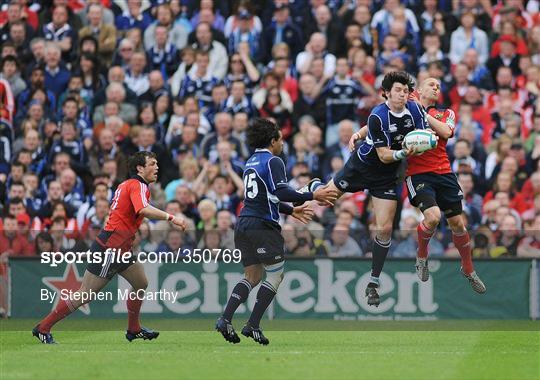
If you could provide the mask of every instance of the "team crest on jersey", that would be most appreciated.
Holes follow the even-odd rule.
[[[349,185],[348,181],[344,180],[340,180],[339,183],[340,187],[343,188],[347,188]]]
[[[412,120],[410,119],[406,119],[404,125],[405,128],[411,128],[412,126]]]
[[[437,113],[435,116],[436,119],[442,119],[444,115],[441,113]]]
[[[395,124],[390,124],[389,127],[389,131],[392,132],[396,132],[397,130],[397,125]]]

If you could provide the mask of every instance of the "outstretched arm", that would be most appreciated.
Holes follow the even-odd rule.
[[[271,187],[270,191],[282,202],[287,202],[300,203],[312,200],[316,200],[332,207],[337,197],[337,192],[327,187],[320,187],[314,192],[308,192],[302,193],[294,189],[287,184],[284,162],[278,157],[273,157],[268,163],[272,181]]]
[[[175,226],[184,231],[186,229],[186,225],[185,221],[181,218],[168,213],[148,204],[147,206],[140,210],[139,214],[149,219],[160,220],[167,220],[171,224]]]

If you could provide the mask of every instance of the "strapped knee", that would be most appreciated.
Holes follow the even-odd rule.
[[[284,265],[284,261],[275,264],[269,265],[265,265],[266,278],[262,285],[267,285],[272,290],[277,293],[280,284],[283,278]]]

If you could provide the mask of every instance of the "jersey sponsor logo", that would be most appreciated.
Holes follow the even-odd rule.
[[[263,247],[259,248],[257,248],[257,253],[260,254],[264,254],[266,253],[266,249]]]
[[[384,194],[389,195],[394,195],[396,194],[394,189],[390,189],[386,191],[385,190]]]

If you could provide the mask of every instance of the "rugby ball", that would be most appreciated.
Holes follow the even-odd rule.
[[[424,152],[433,149],[437,146],[437,140],[435,134],[425,130],[415,130],[410,132],[405,136],[404,141],[404,148],[410,148],[417,147],[417,152]]]

